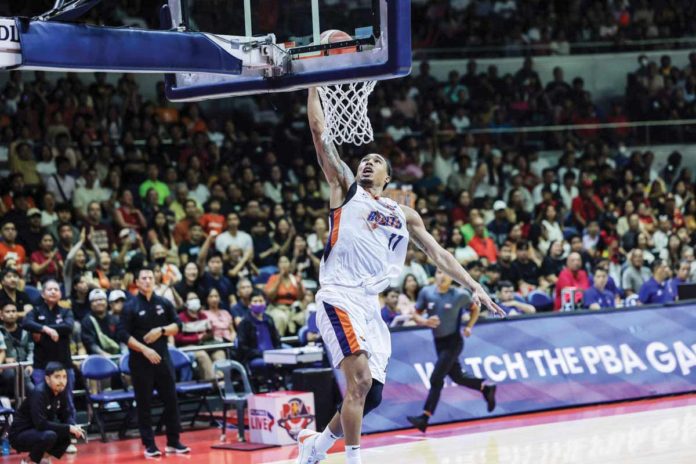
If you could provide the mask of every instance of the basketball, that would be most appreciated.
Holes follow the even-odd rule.
[[[329,30],[322,32],[320,43],[324,45],[327,44],[341,42],[345,41],[349,41],[353,39],[349,34],[343,31],[339,30]],[[346,47],[337,49],[328,50],[325,54],[332,55],[338,55],[350,53],[354,53],[358,50],[355,46]]]

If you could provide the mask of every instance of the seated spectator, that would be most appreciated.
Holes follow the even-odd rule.
[[[676,295],[672,294],[670,286],[666,283],[670,275],[670,270],[664,261],[658,259],[653,262],[652,267],[652,277],[643,283],[639,290],[639,301],[643,304],[665,304],[676,300]]]
[[[250,235],[243,231],[239,230],[240,222],[239,214],[233,212],[227,215],[227,230],[215,237],[215,248],[222,253],[225,253],[231,245],[235,245],[242,250],[245,260],[249,260],[253,255],[253,241]]]
[[[29,452],[29,462],[33,463],[48,462],[51,456],[61,459],[71,445],[71,436],[77,438],[86,438],[86,433],[74,423],[74,408],[69,396],[68,372],[62,364],[55,362],[51,362],[45,366],[45,376],[15,414],[9,433],[9,439],[11,446],[19,452]]]
[[[10,301],[0,302],[0,315],[2,318],[2,325],[0,329],[6,347],[4,363],[27,362],[33,357],[33,350],[34,346],[31,335],[26,331],[22,329],[18,323],[18,313],[16,305]],[[4,369],[0,374],[1,383],[0,388],[3,395],[10,397],[15,395],[16,384],[15,382],[17,369]],[[30,392],[33,388],[30,378],[33,369],[31,366],[23,368],[25,389]]]
[[[501,274],[501,280],[512,282],[517,290],[521,279],[518,269],[513,264],[513,244],[507,240],[501,245],[498,258],[497,265],[499,267]]]
[[[12,222],[5,222],[0,230],[3,239],[0,243],[0,267],[6,268],[9,261],[14,262],[14,267],[20,276],[23,274],[23,266],[27,260],[26,252],[23,246],[17,243],[16,244],[17,234],[17,226]]]
[[[108,296],[109,312],[117,323],[122,313],[123,307],[127,298],[127,294],[122,290],[118,289],[113,289],[115,290],[111,290]]]
[[[566,261],[566,267],[560,273],[556,283],[555,292],[554,311],[560,310],[562,302],[561,296],[563,289],[572,287],[576,289],[575,300],[575,305],[581,304],[583,291],[590,287],[588,275],[586,271],[582,269],[582,260],[580,254],[576,252],[571,252]]]
[[[120,206],[114,212],[114,221],[118,229],[133,229],[138,235],[142,234],[147,226],[147,222],[142,212],[134,206],[133,194],[130,190],[124,189],[121,194],[120,199]]]
[[[678,287],[681,285],[686,284],[691,282],[689,277],[690,275],[691,265],[686,261],[681,261],[678,266],[674,270],[674,276],[668,282],[669,290],[676,300],[678,300]]]
[[[519,288],[523,295],[540,286],[541,271],[538,264],[534,260],[537,255],[530,242],[522,240],[517,244],[517,259],[513,262],[513,266],[517,271],[519,278]]]
[[[498,287],[499,288],[498,295],[498,305],[505,311],[507,316],[515,316],[525,314],[532,314],[536,312],[535,307],[529,304],[518,301],[515,299],[514,286],[511,281],[501,281]]]
[[[20,281],[20,275],[14,267],[8,267],[3,270],[0,282],[3,286],[0,290],[0,305],[3,305],[8,302],[14,303],[18,312],[18,318],[24,318],[25,314],[33,309],[33,306],[27,293],[18,289]]]
[[[251,297],[250,304],[250,313],[240,322],[238,333],[238,347],[240,354],[245,361],[249,362],[254,359],[262,358],[264,351],[271,349],[279,349],[281,346],[280,334],[276,328],[272,318],[266,314],[267,302],[263,293],[258,290],[254,290]]]
[[[202,224],[195,223],[190,226],[189,231],[189,238],[180,243],[178,247],[178,251],[180,262],[182,266],[191,261],[197,263],[200,251],[204,243],[206,238]]]
[[[46,232],[41,237],[39,249],[31,254],[31,269],[34,282],[49,278],[56,279],[62,277],[63,267],[63,259],[57,248],[55,248],[55,241],[53,237],[50,233]]]
[[[278,264],[279,272],[271,276],[265,286],[265,292],[268,296],[269,306],[267,311],[268,315],[272,317],[279,333],[283,336],[287,334],[295,334],[299,328],[304,324],[306,317],[304,313],[296,313],[290,310],[293,303],[301,299],[304,291],[301,279],[290,273],[290,262],[288,258],[283,256],[279,259]]]
[[[179,317],[182,323],[182,329],[174,336],[175,342],[177,347],[186,346],[196,346],[214,342],[213,330],[211,322],[201,310],[201,301],[197,293],[191,292],[186,295],[185,310],[179,313]],[[197,375],[200,380],[210,380],[215,378],[213,367],[213,361],[209,353],[204,350],[198,350],[192,352],[197,365]],[[224,359],[224,351],[223,356],[219,359]]]
[[[498,252],[495,242],[492,237],[487,237],[487,230],[482,217],[471,219],[471,223],[474,229],[474,235],[468,243],[469,246],[478,254],[479,258],[484,259],[490,264],[494,264],[497,262]]]
[[[622,275],[622,288],[626,296],[627,297],[634,294],[638,294],[643,284],[651,278],[651,273],[649,268],[644,266],[643,250],[639,249],[634,249],[629,254],[629,264],[623,272]]]
[[[180,296],[175,290],[174,286],[180,279],[176,280],[169,278],[165,284],[164,280],[164,276],[162,268],[158,263],[153,266],[153,271],[155,280],[154,293],[170,301],[175,308],[182,306],[183,302]]]
[[[497,200],[493,206],[495,217],[487,226],[487,228],[495,242],[500,248],[507,239],[513,225],[508,218],[507,206],[505,202],[501,200]]]
[[[238,280],[237,287],[237,291],[234,305],[230,308],[230,312],[233,317],[235,328],[237,328],[244,317],[249,314],[249,307],[253,289],[252,282],[246,278]]]
[[[499,264],[491,264],[486,268],[485,273],[481,278],[481,283],[484,288],[489,295],[495,295],[499,289],[499,285],[501,281],[501,272]]]
[[[582,180],[582,188],[579,195],[573,199],[571,207],[574,219],[579,228],[585,228],[592,221],[598,220],[600,215],[605,211],[604,203],[596,193],[595,195],[593,182],[589,179]]]
[[[399,295],[397,305],[397,309],[400,314],[412,317],[416,311],[416,304],[418,295],[420,291],[421,287],[413,274],[407,274],[401,287],[401,292]]]
[[[417,281],[419,286],[424,286],[428,284],[428,274],[424,267],[416,258],[416,251],[412,245],[409,245],[407,251],[403,268],[399,276],[391,282],[392,286],[397,287],[402,286],[404,280],[407,275],[412,275]]]
[[[236,335],[233,318],[229,311],[222,309],[221,304],[221,296],[217,289],[211,288],[206,296],[206,308],[201,312],[211,321],[213,334],[213,341],[221,343],[229,343],[235,341]],[[218,353],[213,353],[213,360]],[[224,351],[220,354],[224,356]]]
[[[97,354],[107,356],[120,353],[121,349],[116,336],[116,330],[117,322],[116,318],[109,313],[107,309],[107,296],[103,289],[95,289],[90,292],[89,297],[91,312],[82,319],[81,334],[83,344],[88,354]]]
[[[593,276],[593,285],[583,293],[583,307],[591,310],[595,310],[615,307],[615,295],[606,288],[609,276],[606,269],[598,267]]]
[[[199,224],[199,219],[200,211],[198,208],[196,200],[189,198],[185,201],[185,217],[176,223],[172,233],[175,243],[180,245],[190,239],[190,228],[195,224]]]
[[[212,288],[216,288],[222,298],[221,303],[224,308],[229,308],[229,298],[234,292],[233,282],[224,274],[224,267],[223,256],[219,251],[215,250],[209,253],[208,251],[214,240],[215,235],[212,232],[206,239],[199,255],[197,265],[202,269],[207,269],[202,274],[200,280],[200,287],[204,295]]]
[[[204,293],[201,289],[198,265],[194,262],[188,262],[184,267],[182,280],[175,285],[174,290],[181,296],[186,295],[192,292],[199,294],[199,295]]]
[[[25,229],[20,231],[18,238],[18,240],[25,249],[26,253],[30,256],[40,248],[40,243],[44,235],[47,231],[41,224],[41,211],[37,208],[32,208],[27,211],[28,225]]]
[[[381,310],[381,314],[382,318],[387,325],[391,325],[394,318],[400,314],[397,306],[399,298],[399,291],[394,288],[388,288],[382,293],[384,300],[384,305]]]
[[[221,199],[213,197],[208,201],[208,209],[199,219],[199,223],[202,227],[205,234],[210,234],[214,231],[216,235],[223,233],[225,228],[225,217],[220,213],[222,206]],[[189,239],[191,239],[191,226],[189,229]]]
[[[555,285],[562,270],[565,265],[565,261],[563,258],[563,240],[556,240],[549,245],[549,250],[545,257],[541,265],[541,274],[550,285]]]

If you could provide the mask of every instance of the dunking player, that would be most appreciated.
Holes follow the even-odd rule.
[[[492,412],[495,407],[495,396],[496,386],[492,384],[484,384],[484,380],[473,376],[463,371],[458,359],[464,347],[464,341],[460,332],[463,310],[470,308],[470,318],[463,331],[465,336],[470,336],[473,327],[478,319],[480,308],[472,302],[471,293],[466,289],[453,287],[451,278],[438,269],[435,275],[435,284],[425,287],[420,291],[416,304],[417,314],[415,320],[421,325],[432,328],[438,358],[430,378],[431,387],[422,414],[418,416],[410,416],[406,418],[418,429],[425,433],[430,418],[435,411],[444,385],[444,379],[448,375],[455,383],[481,392],[486,400],[488,412]]]
[[[475,302],[503,313],[481,287],[427,231],[420,216],[413,210],[381,196],[383,190],[390,180],[391,169],[387,160],[379,154],[369,154],[362,159],[357,171],[357,180],[346,164],[341,160],[333,143],[321,140],[326,124],[316,89],[309,89],[308,118],[319,163],[330,186],[330,231],[320,269],[320,290],[317,294],[317,322],[324,342],[330,352],[334,366],[339,366],[346,378],[347,390],[342,405],[322,434],[303,429],[298,438],[299,454],[297,464],[314,464],[326,458],[326,453],[339,437],[344,434],[347,464],[359,464],[362,417],[380,404],[391,347],[390,334],[380,315],[378,294],[387,287],[391,278],[399,275],[403,267],[409,238],[426,253],[436,265],[455,280],[471,290]]]

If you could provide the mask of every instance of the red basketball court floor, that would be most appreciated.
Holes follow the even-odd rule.
[[[600,463],[663,464],[696,463],[696,394],[671,397],[480,420],[431,427],[425,435],[412,429],[366,436],[363,440],[363,460],[365,464],[417,463],[430,464],[472,463],[523,464]],[[193,449],[191,455],[144,459],[138,438],[105,443],[96,440],[78,446],[78,455],[64,457],[60,462],[76,463],[125,464],[149,462],[174,463],[228,464],[293,463],[296,456],[295,447],[282,447],[253,452],[243,452],[211,449],[211,445],[218,443],[219,431],[210,428],[183,433],[182,440]],[[345,463],[340,442],[334,449],[325,464]],[[2,464],[19,463],[20,457],[16,455],[0,458]],[[230,430],[227,437],[233,441],[237,432]],[[163,450],[165,438],[161,436],[157,440]]]

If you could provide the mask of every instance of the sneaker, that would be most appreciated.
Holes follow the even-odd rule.
[[[72,442],[67,448],[65,452],[68,454],[76,454],[77,452],[77,448],[74,443],[73,445]]]
[[[319,453],[315,450],[314,445],[320,434],[314,431],[304,429],[298,434],[298,457],[295,464],[315,464],[323,460],[327,459],[327,455],[324,453]]]
[[[495,398],[497,385],[487,385],[483,387],[482,393],[487,403],[487,409],[489,413],[495,409],[496,405],[496,400]]]
[[[175,443],[177,444],[171,445],[167,445],[165,449],[165,452],[169,454],[185,454],[190,453],[191,449],[180,442]]]
[[[428,426],[429,417],[424,414],[417,416],[407,416],[407,420],[417,429],[422,432],[425,433]]]
[[[161,456],[162,454],[156,445],[149,445],[151,446],[147,446],[145,451],[144,454],[146,458],[152,458]]]

